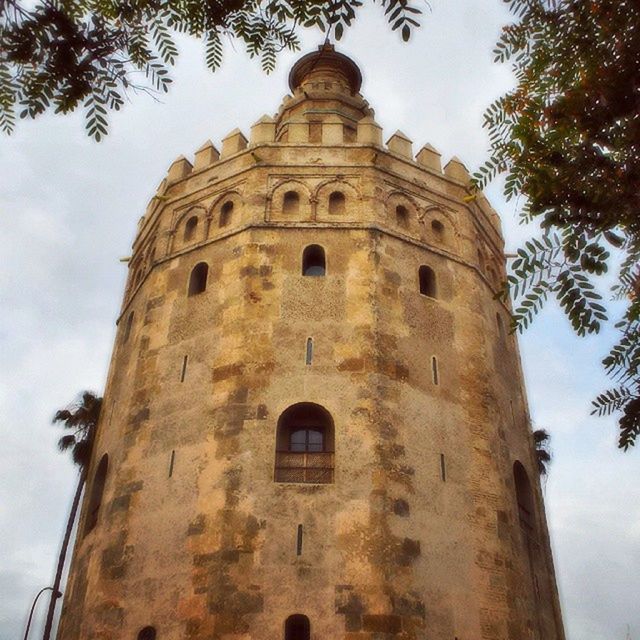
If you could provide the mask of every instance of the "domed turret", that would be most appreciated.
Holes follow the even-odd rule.
[[[299,88],[308,91],[332,91],[343,92],[353,95],[359,92],[362,82],[361,72],[355,62],[345,55],[335,51],[333,45],[325,44],[318,48],[318,52],[312,52],[304,56],[295,63],[289,74],[289,87],[293,93]]]

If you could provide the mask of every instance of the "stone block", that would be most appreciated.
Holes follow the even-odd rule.
[[[444,174],[449,177],[463,184],[468,185],[470,181],[470,176],[464,164],[454,155],[444,167]]]
[[[208,167],[218,161],[220,156],[219,152],[210,140],[209,140],[196,151],[194,162],[194,170],[197,171]]]
[[[396,634],[400,633],[402,629],[400,617],[396,615],[366,614],[362,616],[363,627],[362,625],[363,630],[376,633],[385,633]]]
[[[309,142],[309,122],[305,120],[297,122],[293,121],[288,124],[288,143],[305,143]]]
[[[193,167],[189,161],[183,156],[179,156],[171,165],[168,172],[167,179],[168,183],[174,183],[187,177],[192,171]]]
[[[412,146],[412,141],[402,132],[398,129],[387,141],[387,147],[391,152],[409,159],[413,159]]]
[[[378,146],[382,146],[382,127],[376,123],[372,117],[368,116],[358,122],[357,129],[357,142],[363,144],[373,144]]]
[[[276,125],[274,119],[268,115],[264,115],[251,127],[250,136],[250,145],[256,145],[274,142],[275,140]]]
[[[247,139],[237,127],[222,140],[222,150],[221,157],[224,158],[232,155],[246,149],[247,145]]]
[[[322,122],[322,144],[333,145],[343,144],[344,140],[344,124],[342,120],[338,119],[329,119]]]
[[[441,159],[441,155],[434,147],[427,143],[421,148],[416,157],[416,162],[426,168],[434,171],[440,173],[442,172]]]

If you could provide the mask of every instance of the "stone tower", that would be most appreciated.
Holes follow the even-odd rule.
[[[441,170],[440,154],[427,144],[414,157],[410,138],[398,131],[384,143],[370,107],[360,94],[361,73],[353,61],[326,45],[296,62],[289,76],[290,91],[274,118],[265,116],[253,125],[248,139],[237,129],[223,139],[220,152],[209,141],[196,152],[193,164],[181,156],[172,165],[139,223],[58,636],[59,640],[562,640],[564,636],[516,341],[508,332],[509,308],[494,297],[505,270],[500,220],[483,196],[472,196],[465,167],[455,157]]]

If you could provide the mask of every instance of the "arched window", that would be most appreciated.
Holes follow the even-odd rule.
[[[444,237],[445,228],[442,222],[434,218],[431,223],[431,227],[434,234],[436,238],[442,240]]]
[[[224,227],[230,224],[234,207],[233,201],[227,201],[222,205],[221,209],[219,221],[219,227]]]
[[[304,250],[302,260],[302,276],[324,276],[326,272],[325,250],[319,245],[309,245]]]
[[[517,460],[513,466],[513,470],[519,522],[523,533],[527,539],[535,538],[535,518],[533,494],[528,475],[522,464]]]
[[[287,215],[298,215],[300,206],[300,201],[299,194],[295,191],[291,190],[286,192],[283,199],[283,213]]]
[[[429,266],[423,265],[419,267],[419,289],[421,294],[433,298],[437,298],[436,277],[434,271]]]
[[[137,640],[156,640],[156,629],[151,626],[147,626],[140,630],[137,636]]]
[[[198,220],[197,216],[191,216],[187,221],[185,225],[183,240],[186,242],[193,240],[197,229],[198,224]]]
[[[344,214],[345,210],[345,197],[343,193],[338,191],[335,191],[330,194],[329,199],[329,204],[328,208],[329,214],[334,215],[340,215]]]
[[[310,623],[307,616],[300,614],[295,614],[288,617],[285,622],[285,640],[310,640]]]
[[[131,311],[128,316],[126,322],[123,338],[123,342],[127,342],[130,336],[132,328],[134,317],[134,313],[135,312]]]
[[[312,403],[299,403],[291,406],[282,413],[278,421],[276,439],[275,482],[321,483],[333,483],[334,453],[334,427],[332,418],[328,411],[319,405]]]
[[[208,273],[208,267],[207,263],[201,262],[196,265],[192,270],[190,275],[188,291],[188,295],[191,296],[199,294],[206,290]]]
[[[396,221],[398,225],[404,228],[407,228],[409,223],[409,214],[407,208],[402,205],[398,205],[395,210],[396,214]]]
[[[102,501],[105,483],[108,470],[108,455],[104,454],[101,459],[94,476],[85,520],[84,531],[84,537],[96,526]]]

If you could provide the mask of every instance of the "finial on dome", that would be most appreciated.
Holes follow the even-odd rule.
[[[336,52],[332,44],[327,42],[319,46],[317,51],[305,55],[296,62],[289,73],[289,87],[293,92],[302,85],[303,81],[311,75],[323,75],[341,76],[348,85],[352,94],[358,93],[362,83],[362,76],[357,64],[346,55]]]

